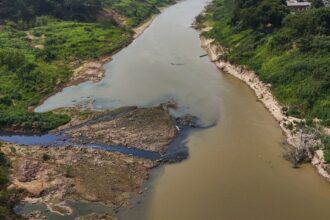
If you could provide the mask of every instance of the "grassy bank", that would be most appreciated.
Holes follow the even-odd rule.
[[[22,1],[17,0],[3,0],[0,4],[0,131],[5,130],[35,132],[46,132],[70,121],[70,116],[63,113],[59,114],[51,112],[41,113],[35,113],[31,110],[45,97],[56,91],[69,81],[75,68],[84,61],[110,55],[129,44],[133,38],[132,28],[138,25],[154,14],[159,13],[159,7],[174,3],[174,0],[149,0],[145,1],[135,0],[44,0],[37,1],[31,0]],[[16,193],[7,190],[10,167],[8,160],[2,152],[0,144],[0,219],[12,217],[12,206]]]
[[[58,21],[46,18],[43,18],[44,22],[38,26],[24,30],[17,29],[15,25],[6,25],[0,33],[0,41],[1,45],[0,54],[0,81],[1,85],[0,94],[0,125],[4,127],[10,127],[17,130],[24,129],[30,129],[42,131],[46,131],[54,128],[68,121],[69,117],[65,116],[55,115],[51,113],[35,113],[27,111],[29,107],[37,105],[41,98],[51,93],[57,87],[69,80],[72,73],[73,62],[87,59],[96,58],[103,55],[109,54],[128,44],[131,37],[130,33],[112,25],[105,25],[94,23],[85,23],[69,21]]]
[[[67,82],[71,77],[73,68],[83,61],[96,58],[113,53],[131,42],[133,33],[131,28],[139,24],[153,14],[159,13],[157,8],[174,2],[170,0],[151,0],[147,1],[125,0],[89,0],[91,4],[85,4],[85,1],[68,1],[62,4],[57,1],[37,1],[25,2],[13,0],[15,1],[5,1],[0,10],[0,54],[0,129],[44,132],[55,128],[69,121],[69,116],[50,113],[36,113],[28,111],[39,103],[42,98],[50,94]],[[117,20],[120,16],[122,24]]]
[[[155,14],[160,13],[159,8],[175,3],[175,0],[148,0],[144,1],[140,0],[103,0],[105,5],[126,18],[126,25],[130,27],[134,27],[138,25],[152,15]]]
[[[236,1],[236,5],[230,0],[215,0],[207,9],[205,15],[198,18],[200,25],[207,24],[214,29],[203,34],[209,38],[213,38],[218,43],[229,48],[229,52],[221,58],[241,65],[256,72],[262,81],[272,85],[271,89],[276,98],[285,106],[282,110],[285,114],[306,120],[307,126],[313,126],[313,122],[317,118],[323,126],[330,126],[330,8],[321,7],[317,8],[312,8],[303,12],[292,13],[286,7],[283,1],[271,1],[267,0],[251,1]],[[330,148],[328,137],[324,136],[322,140],[326,160],[330,162]]]

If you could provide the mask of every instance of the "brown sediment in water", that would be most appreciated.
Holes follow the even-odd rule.
[[[234,64],[222,58],[228,51],[228,49],[216,43],[214,39],[206,38],[201,34],[212,29],[209,25],[200,30],[201,47],[205,49],[211,61],[221,70],[225,73],[227,73],[239,79],[248,85],[253,90],[257,97],[263,104],[268,111],[269,111],[279,124],[287,139],[287,143],[299,150],[304,150],[308,151],[308,156],[311,160],[311,162],[316,168],[319,174],[329,181],[330,181],[329,165],[325,162],[323,152],[322,150],[317,150],[313,152],[310,150],[316,149],[320,144],[320,139],[315,138],[317,137],[316,130],[312,132],[301,129],[289,129],[287,126],[288,123],[294,124],[304,120],[294,117],[285,115],[282,110],[284,106],[280,104],[271,92],[271,85],[262,82],[253,70],[249,70],[243,66],[236,64]],[[325,129],[320,127],[320,131]]]
[[[139,158],[134,156],[100,150],[67,146],[63,147],[41,146],[27,146],[17,144],[3,143],[2,151],[7,155],[13,166],[9,188],[22,190],[23,201],[30,203],[45,203],[50,211],[62,215],[72,215],[72,210],[65,202],[69,200],[79,201],[100,202],[114,209],[130,206],[130,200],[143,192],[142,186],[148,178],[150,169],[160,164],[160,161]],[[101,112],[71,108],[55,110],[57,114],[69,113],[73,121],[52,132],[63,132],[74,142],[81,143],[100,143],[133,147],[145,150],[163,152],[168,144],[174,140],[178,132],[174,121],[164,106],[149,108],[140,108],[132,106]],[[41,213],[29,215],[32,219]]]

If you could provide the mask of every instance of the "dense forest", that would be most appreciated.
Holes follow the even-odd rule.
[[[272,85],[271,89],[276,98],[286,107],[282,110],[288,115],[300,118],[305,118],[308,123],[317,117],[324,126],[330,126],[330,7],[324,7],[322,0],[312,0],[312,7],[303,11],[290,11],[286,5],[286,0],[215,0],[208,8],[205,16],[201,20],[201,24],[206,22],[214,28],[204,34],[208,37],[213,38],[222,45],[230,49],[224,58],[234,63],[243,65],[249,69],[255,70],[261,80]],[[330,151],[329,138],[324,138],[326,157],[330,160]]]
[[[231,49],[226,58],[233,62],[240,63],[256,71],[264,82],[271,83],[274,94],[283,104],[288,105],[288,114],[298,117],[321,118],[323,125],[330,125],[330,14],[330,8],[320,7],[307,10],[302,12],[290,13],[282,0],[261,0],[239,1],[235,4],[231,1],[216,0],[209,9],[209,13],[205,18],[212,22],[214,29],[205,34],[214,38],[221,44]]]
[[[18,22],[23,22],[28,25],[33,23],[36,18],[42,16],[50,16],[57,19],[66,20],[88,22],[97,21],[103,13],[110,11],[114,11],[125,17],[129,25],[136,26],[151,15],[159,12],[159,7],[165,6],[174,2],[174,0],[95,0],[19,0],[2,0],[0,3],[0,20],[12,20]]]

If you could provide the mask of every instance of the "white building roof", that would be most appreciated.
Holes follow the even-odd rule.
[[[287,6],[296,7],[303,6],[307,7],[311,6],[311,3],[309,2],[303,2],[291,1],[287,1]]]

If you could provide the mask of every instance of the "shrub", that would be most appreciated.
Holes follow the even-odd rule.
[[[7,167],[3,166],[0,166],[0,187],[8,183],[8,172]]]
[[[4,153],[0,151],[0,166],[4,166],[7,165],[7,161],[6,157]]]
[[[64,173],[65,177],[69,178],[73,178],[74,177],[73,170],[72,166],[66,166],[65,169],[65,175]]]
[[[49,155],[45,153],[42,155],[42,157],[43,161],[47,161],[51,159],[50,155]]]
[[[5,219],[10,213],[9,209],[5,206],[1,206],[0,204],[0,217],[1,219]]]
[[[212,5],[208,9],[208,14],[200,20],[210,21],[213,25],[213,29],[204,35],[217,41],[230,49],[227,57],[231,62],[240,64],[254,70],[264,82],[272,84],[272,92],[281,103],[286,106],[284,114],[300,118],[319,118],[323,125],[330,125],[330,119],[330,8],[325,7],[307,10],[300,13],[289,13],[282,11],[284,1],[278,0],[274,1],[268,0],[237,0],[235,5],[231,0],[214,0]],[[275,14],[283,12],[281,19],[271,16],[274,8]],[[271,22],[267,19],[278,21],[284,19],[280,22]],[[257,11],[263,6],[265,10]]]
[[[12,146],[11,145],[10,149],[12,153],[16,153],[16,148]]]
[[[326,162],[330,163],[330,136],[323,136],[322,138],[321,136],[321,141],[323,146],[324,158]]]

